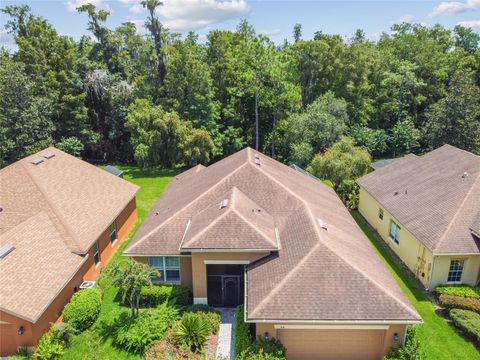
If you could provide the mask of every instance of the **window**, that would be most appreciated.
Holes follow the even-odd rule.
[[[378,214],[378,218],[381,220],[383,220],[384,216],[384,210],[380,208],[379,209]]]
[[[451,282],[460,283],[461,281],[464,265],[464,260],[451,260],[449,271],[448,275],[447,282]]]
[[[115,242],[115,241],[117,238],[117,232],[116,221],[114,221],[109,227],[109,231],[111,243]]]
[[[149,265],[155,268],[160,272],[160,276],[153,281],[164,282],[180,282],[180,272],[179,257],[171,256],[167,256],[165,257],[149,257],[148,260]]]
[[[94,260],[96,265],[97,264],[100,262],[100,255],[99,251],[98,242],[95,242],[93,246]]]
[[[398,245],[400,241],[400,231],[401,229],[398,224],[397,225],[394,221],[390,221],[389,238],[393,241]]]

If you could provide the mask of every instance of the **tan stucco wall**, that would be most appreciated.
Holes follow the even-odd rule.
[[[328,329],[296,329],[276,330],[274,324],[256,323],[256,336],[264,336],[265,332],[269,332],[269,336],[277,338],[287,347],[287,357],[294,360],[319,359],[331,359],[334,353],[336,359],[381,359],[390,349],[403,343],[407,325],[387,325],[389,329],[383,330],[359,329],[353,324],[351,329],[345,329],[345,325],[341,326],[334,326]],[[398,334],[398,340],[395,341],[395,333]]]
[[[435,256],[435,264],[433,264],[433,254],[419,241],[396,219],[384,208],[366,191],[360,187],[359,211],[362,215],[409,268],[420,280],[425,286],[432,289],[439,284],[446,283],[451,259],[461,258],[465,259],[465,266],[462,279],[462,282],[472,285],[476,285],[480,266],[480,255],[470,256]],[[400,245],[395,244],[389,237],[389,232],[390,220],[394,221],[401,227],[400,234]],[[384,217],[382,221],[378,216],[379,208],[384,209]]]
[[[257,252],[253,253],[247,252],[230,253],[210,252],[206,253],[193,253],[191,258],[192,260],[193,288],[193,294],[194,300],[200,298],[204,299],[207,298],[207,278],[205,260],[220,260],[230,261],[235,260],[239,261],[243,260],[247,260],[251,262],[267,255],[268,255],[268,252]]]

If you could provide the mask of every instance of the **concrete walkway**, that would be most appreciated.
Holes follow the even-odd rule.
[[[228,360],[235,360],[234,348],[235,322],[235,318],[236,308],[220,308],[216,310],[218,310],[221,315],[221,322],[219,331],[218,336],[218,342],[216,354],[217,359]]]

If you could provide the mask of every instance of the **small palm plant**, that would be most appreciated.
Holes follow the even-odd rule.
[[[175,329],[173,334],[176,342],[185,345],[189,347],[191,351],[196,352],[202,350],[205,342],[210,333],[209,327],[206,321],[197,314],[193,313],[186,313],[182,318],[179,326]]]

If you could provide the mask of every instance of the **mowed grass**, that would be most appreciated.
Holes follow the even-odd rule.
[[[92,328],[75,337],[70,346],[65,351],[62,359],[75,360],[105,359],[120,360],[133,360],[142,359],[142,356],[130,353],[122,350],[113,345],[111,333],[109,333],[109,326],[117,316],[123,312],[130,312],[129,308],[119,304],[117,297],[118,290],[115,288],[111,288],[105,291],[103,299],[102,308],[99,318]],[[134,166],[114,165],[124,171],[124,178],[140,187],[136,197],[138,216],[138,220],[136,224],[125,241],[121,245],[114,256],[110,261],[119,261],[122,257],[122,253],[130,241],[140,225],[172,177],[179,173],[181,169],[166,170],[164,169],[141,169]]]
[[[435,312],[434,304],[429,300],[424,291],[405,269],[400,266],[397,261],[386,249],[382,239],[368,227],[364,219],[357,211],[351,213],[358,224],[371,242],[385,264],[399,284],[422,318],[424,323],[420,328],[418,333],[419,339],[428,359],[435,360],[470,359],[468,360],[480,359],[480,354],[472,343],[459,335],[454,327],[444,318]]]

